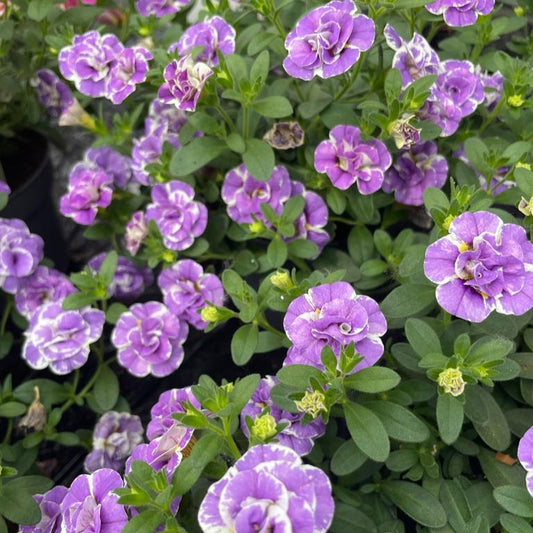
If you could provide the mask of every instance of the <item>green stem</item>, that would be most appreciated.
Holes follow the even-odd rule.
[[[282,332],[273,327],[263,316],[257,318],[257,324],[262,327],[262,328],[271,332],[279,336],[284,339],[286,339],[286,335]]]
[[[361,54],[359,60],[348,81],[340,91],[334,96],[333,101],[338,101],[348,90],[353,84],[356,80],[361,68],[364,61],[365,54]]]
[[[10,297],[9,296],[5,307],[0,325],[0,335],[4,335],[7,322],[10,313],[13,306],[13,298]]]
[[[224,431],[224,435],[230,451],[235,460],[237,460],[241,457],[241,453],[234,440],[231,434],[229,423],[227,417],[222,419]]]
[[[295,257],[291,255],[289,259],[301,270],[306,273],[312,272],[311,271],[309,267],[305,262],[305,261],[299,258]]]
[[[357,221],[350,219],[342,217],[334,216],[330,216],[329,219],[331,221],[338,222],[350,225],[357,225]]]
[[[249,121],[249,109],[247,105],[243,105],[243,115],[242,132],[242,136],[245,141],[248,139]]]
[[[220,114],[227,124],[231,130],[231,131],[235,131],[235,126],[232,120],[217,100],[217,104],[213,106],[216,111]]]
[[[3,440],[3,442],[4,444],[8,444],[13,430],[13,419],[11,418],[9,418],[7,424],[8,424],[7,427],[5,436]]]
[[[487,115],[480,126],[477,130],[478,134],[483,132],[492,122],[498,115],[504,103],[504,99],[502,95],[499,101],[492,111]]]

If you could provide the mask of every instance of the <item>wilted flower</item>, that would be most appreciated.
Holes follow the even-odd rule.
[[[9,293],[15,294],[22,279],[32,274],[36,269],[43,256],[44,243],[41,237],[30,232],[27,226],[22,220],[16,219],[8,219],[0,218],[0,288]]]
[[[70,532],[87,531],[98,533],[121,531],[128,522],[125,506],[118,504],[118,497],[113,491],[118,488],[122,488],[124,484],[120,475],[112,469],[103,468],[89,475],[83,474],[75,478],[63,500],[60,507],[63,520],[62,531]]]
[[[288,75],[305,80],[311,80],[315,75],[324,78],[328,78],[339,75],[349,70],[359,59],[361,52],[368,50],[373,44],[375,36],[375,26],[373,20],[364,15],[356,15],[357,8],[351,0],[335,0],[312,10],[298,21],[294,29],[288,33],[285,42],[288,55],[282,63]]]
[[[17,425],[18,429],[24,432],[35,431],[41,431],[44,427],[47,421],[47,410],[40,400],[40,390],[38,386],[34,386],[34,399],[28,408],[26,413],[20,420]]]
[[[180,321],[164,304],[155,301],[133,304],[129,310],[121,315],[112,333],[111,340],[117,350],[118,362],[132,374],[138,377],[143,377],[151,374],[157,377],[163,377],[172,373],[181,365],[184,355],[182,346],[188,335],[188,326],[184,321]]]
[[[33,497],[39,506],[41,513],[41,519],[37,524],[29,526],[25,525],[20,525],[19,533],[60,533],[62,530],[62,525],[63,519],[61,509],[61,504],[69,490],[65,486],[59,485],[54,487],[42,495],[38,494]]]
[[[533,307],[533,245],[528,239],[524,228],[514,224],[506,224],[497,216],[485,210],[473,213],[467,212],[454,219],[449,228],[449,235],[441,238],[427,248],[424,264],[425,275],[433,282],[438,284],[436,295],[439,305],[454,316],[475,322],[481,322],[494,310],[502,314],[521,315]]]
[[[342,347],[354,342],[356,351],[363,359],[354,367],[354,372],[373,365],[382,356],[384,348],[380,337],[385,334],[387,327],[386,320],[378,305],[372,298],[362,295],[358,295],[349,283],[340,281],[311,288],[308,292],[294,299],[288,307],[284,320],[284,330],[293,344],[288,352],[284,364],[307,364],[322,369],[321,354],[323,348],[329,345],[338,356]]]
[[[444,20],[448,26],[455,27],[460,27],[472,25],[477,21],[478,15],[488,15],[493,9],[495,4],[495,0],[437,0],[432,3],[425,5],[426,9],[431,13],[435,15],[443,15]]]
[[[444,392],[453,396],[460,396],[464,392],[465,384],[461,370],[457,368],[448,368],[440,372],[437,379],[439,386],[443,388]]]
[[[278,122],[273,125],[271,129],[266,132],[263,138],[269,145],[278,150],[286,150],[302,146],[304,142],[304,132],[298,122],[294,121],[287,122]]]
[[[136,255],[143,241],[148,234],[148,228],[143,211],[137,211],[132,214],[130,221],[126,224],[124,240],[125,240],[125,246],[132,256]]]
[[[119,472],[123,471],[126,460],[130,455],[135,447],[142,442],[144,429],[139,417],[125,412],[121,413],[114,411],[108,411],[96,423],[93,434],[92,451],[85,457],[84,467],[87,472],[91,473],[101,468],[110,468]]]
[[[195,62],[189,54],[178,60],[174,60],[166,66],[163,75],[165,82],[159,89],[158,96],[161,101],[168,104],[173,104],[179,109],[192,112],[196,109],[197,102],[204,85],[209,77],[213,74],[213,70],[205,63],[201,62]]]
[[[203,532],[222,531],[307,531],[315,533],[325,533],[333,520],[334,506],[329,479],[323,471],[310,465],[303,464],[299,455],[289,448],[278,444],[266,444],[252,447],[226,473],[222,478],[211,486],[200,506],[198,517],[200,526]]]
[[[74,98],[70,89],[52,70],[46,69],[41,69],[36,73],[36,77],[31,82],[32,86],[36,89],[40,103],[46,108],[52,117],[59,117],[74,103]]]
[[[517,455],[520,462],[523,467],[527,472],[526,481],[526,485],[529,492],[533,497],[533,427],[529,428],[519,441]]]
[[[198,263],[190,259],[183,259],[160,273],[158,280],[158,284],[163,294],[163,300],[170,310],[175,313],[177,317],[186,321],[198,329],[204,329],[209,324],[203,320],[198,312],[209,302],[215,305],[222,305],[224,297],[224,292],[222,284],[219,278],[213,274],[204,273],[203,267]]]
[[[385,174],[385,179],[382,187],[385,192],[394,192],[395,198],[398,202],[408,205],[424,205],[424,190],[428,187],[442,188],[448,177],[448,163],[444,156],[437,154],[438,147],[433,141],[427,141],[414,146],[408,151],[402,151],[398,153],[397,160]]]
[[[326,173],[335,187],[342,190],[346,190],[356,183],[360,193],[365,195],[373,193],[381,187],[384,177],[384,172],[392,164],[392,158],[384,143],[376,139],[365,142],[360,139],[360,129],[350,125],[337,125],[330,131],[329,140],[322,141],[315,150],[314,159],[315,168],[318,172]]]
[[[484,103],[491,111],[496,105],[500,101],[504,86],[504,76],[498,71],[491,74],[485,71],[482,71],[480,66],[478,65],[475,70],[476,74],[480,77],[484,89],[485,95]]]
[[[193,200],[194,196],[194,189],[189,185],[180,181],[171,181],[164,184],[156,184],[151,190],[152,203],[146,207],[146,220],[154,220],[157,224],[162,235],[165,246],[172,250],[183,250],[188,248],[193,244],[195,237],[199,237],[204,231],[207,225],[207,208],[201,203]]]
[[[154,15],[157,17],[163,17],[163,16],[179,12],[184,7],[190,4],[191,0],[136,0],[135,6],[138,13],[145,16]]]
[[[32,368],[39,370],[49,367],[52,372],[60,375],[67,374],[85,364],[90,352],[90,345],[100,338],[105,320],[105,315],[102,311],[87,307],[76,310],[63,310],[61,303],[55,302],[50,302],[39,307],[34,313],[30,321],[29,327],[25,334],[25,340],[22,351],[22,356]]]
[[[409,122],[415,115],[408,115],[404,114],[401,118],[394,121],[388,126],[388,132],[393,139],[398,149],[407,149],[414,145],[418,144],[420,141],[420,135],[421,129],[414,126]]]
[[[241,413],[241,428],[248,437],[249,431],[246,422],[247,415],[256,421],[262,414],[264,409],[268,407],[274,422],[274,432],[269,435],[262,435],[264,439],[271,437],[275,434],[276,424],[288,424],[276,437],[279,443],[292,449],[300,455],[306,455],[313,449],[315,439],[323,435],[326,427],[321,418],[304,425],[300,423],[305,413],[291,413],[280,408],[272,401],[271,394],[272,388],[279,383],[276,377],[267,376],[260,381],[256,390]],[[272,425],[266,417],[260,424],[261,431],[265,430]]]

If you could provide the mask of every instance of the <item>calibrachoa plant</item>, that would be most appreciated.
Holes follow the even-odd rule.
[[[533,526],[533,179],[531,3],[481,0],[391,1],[176,0],[0,2],[0,56],[14,58],[22,36],[35,53],[18,62],[20,75],[1,76],[0,111],[9,116],[12,96],[23,87],[39,116],[49,115],[48,129],[71,151],[67,125],[87,142],[69,172],[58,203],[77,249],[65,273],[44,256],[44,242],[7,209],[0,219],[0,359],[0,531],[81,533],[302,531],[527,533]],[[0,209],[17,203],[17,193],[0,179]]]

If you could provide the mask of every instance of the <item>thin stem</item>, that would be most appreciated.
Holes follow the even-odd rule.
[[[330,216],[329,219],[331,221],[338,222],[350,225],[357,225],[357,221],[350,219],[342,217],[334,216]]]
[[[7,323],[8,318],[10,313],[13,306],[13,299],[9,297],[5,307],[0,325],[0,335],[4,334]]]
[[[243,105],[243,114],[242,133],[243,139],[246,140],[248,139],[249,131],[249,109],[247,105]]]
[[[279,336],[284,339],[286,339],[286,335],[282,332],[273,327],[264,317],[258,317],[257,320],[257,324],[261,326],[262,328],[271,332]]]
[[[338,101],[348,90],[353,84],[355,82],[360,71],[364,60],[364,54],[360,55],[359,60],[348,81],[342,89],[334,96],[333,101]]]
[[[237,460],[241,457],[241,453],[234,440],[231,434],[229,423],[227,417],[222,419],[224,430],[224,435],[230,451],[235,460]]]
[[[3,440],[3,441],[5,444],[9,443],[10,438],[13,430],[13,419],[11,418],[9,418],[7,424],[8,424],[7,427],[5,436]]]
[[[213,106],[216,111],[218,111],[229,127],[230,127],[231,131],[235,131],[235,126],[232,120],[217,100],[217,104]]]

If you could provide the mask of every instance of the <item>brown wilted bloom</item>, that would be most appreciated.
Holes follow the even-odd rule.
[[[496,460],[500,462],[509,466],[512,466],[518,462],[519,461],[515,458],[514,458],[507,454],[505,454],[501,452],[497,452],[495,456]]]
[[[304,141],[304,132],[297,121],[291,121],[289,122],[281,122],[275,123],[271,129],[262,137],[269,145],[278,150],[285,150],[297,147],[303,145]]]
[[[33,401],[30,405],[24,417],[18,422],[18,429],[26,433],[32,431],[41,431],[46,423],[47,419],[47,414],[46,409],[40,401],[40,393],[39,388],[35,385],[34,390],[35,397]]]

